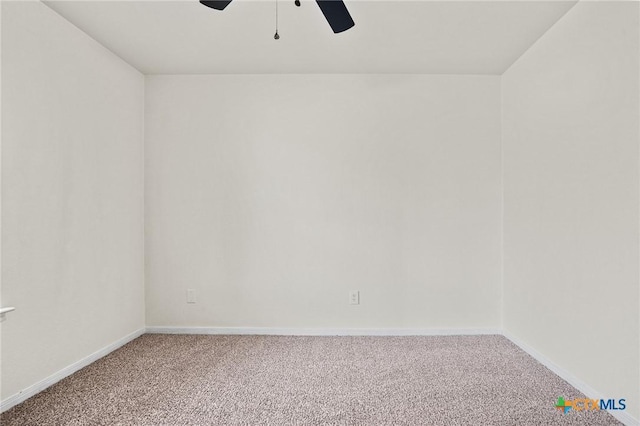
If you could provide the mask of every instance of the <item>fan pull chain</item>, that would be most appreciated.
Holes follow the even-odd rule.
[[[275,23],[276,31],[275,29],[274,39],[277,40],[281,37],[279,36],[278,31],[278,0],[275,0],[275,19],[276,25]]]

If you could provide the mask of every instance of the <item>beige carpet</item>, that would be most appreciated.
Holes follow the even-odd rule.
[[[22,425],[320,425],[611,425],[619,423],[605,411],[561,413],[553,407],[559,395],[568,400],[584,396],[501,336],[409,337],[301,337],[245,336],[144,335],[0,416],[1,426]]]

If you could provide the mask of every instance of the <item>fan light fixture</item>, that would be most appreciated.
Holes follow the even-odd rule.
[[[334,33],[339,33],[353,27],[355,24],[346,7],[342,0],[315,0],[332,29]],[[199,2],[210,8],[217,10],[223,10],[230,4],[232,0],[202,0]],[[276,1],[276,32],[274,36],[276,40],[280,38],[277,31],[277,0]],[[300,5],[300,0],[295,0],[295,5],[299,7]]]

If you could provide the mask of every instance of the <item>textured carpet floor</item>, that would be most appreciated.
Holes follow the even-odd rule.
[[[144,335],[1,415],[1,426],[22,425],[313,425],[321,424],[368,425],[610,425],[620,424],[605,411],[561,413],[553,407],[559,395],[568,400],[584,396],[502,336],[411,337],[317,337]]]

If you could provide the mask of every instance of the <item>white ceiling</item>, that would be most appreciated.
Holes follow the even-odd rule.
[[[380,1],[346,0],[346,4],[357,26],[341,34],[333,34],[315,1],[304,0],[298,9],[292,0],[279,0],[279,41],[273,39],[275,24],[275,0],[265,1],[234,0],[223,12],[210,9],[196,1],[112,1],[50,1],[46,4],[145,74],[284,73],[419,73],[442,74],[501,74],[534,42],[574,5],[575,1]]]

